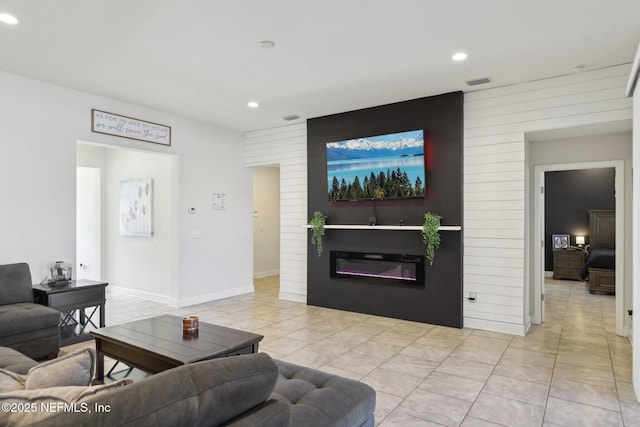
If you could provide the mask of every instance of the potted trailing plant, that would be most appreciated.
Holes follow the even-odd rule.
[[[321,255],[323,248],[322,246],[324,233],[324,228],[326,221],[327,217],[323,213],[319,211],[315,211],[310,223],[312,231],[311,242],[313,244],[316,246],[318,257]]]
[[[427,212],[424,217],[424,222],[422,231],[423,241],[426,246],[426,256],[429,261],[429,265],[432,265],[435,255],[435,250],[439,248],[440,242],[440,236],[438,230],[440,226],[440,221],[442,217],[436,214],[429,212]]]

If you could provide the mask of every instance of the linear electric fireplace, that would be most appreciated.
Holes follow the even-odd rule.
[[[396,282],[424,286],[424,280],[425,260],[424,256],[396,254],[389,254],[354,252],[336,251],[330,251],[330,258],[331,269],[330,273],[332,277],[346,278],[375,279],[375,281]]]

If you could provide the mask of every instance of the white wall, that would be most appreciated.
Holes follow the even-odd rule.
[[[253,215],[254,221],[253,226],[254,240],[254,267],[253,271],[254,277],[264,277],[279,274],[280,268],[280,172],[278,167],[258,167],[253,169]]]
[[[632,178],[632,139],[630,133],[616,133],[555,140],[535,141],[530,143],[530,153],[531,175],[535,166],[560,164],[583,163],[598,161],[620,160],[624,161],[624,204],[625,208],[624,217],[624,230],[632,230],[632,199],[633,195],[631,182]],[[631,309],[633,296],[632,279],[632,266],[633,262],[632,249],[632,239],[626,238],[624,244],[624,302],[623,325],[627,330],[631,325],[631,320],[627,313],[627,309]],[[530,182],[530,189],[533,195],[533,178]],[[534,243],[530,243],[530,250],[533,250]]]
[[[306,123],[302,123],[271,129],[247,133],[244,139],[244,166],[251,167],[280,165],[281,226],[280,231],[280,298],[290,300],[306,302],[307,288],[307,246],[308,232],[303,226],[308,222],[307,211],[307,168]]]
[[[113,287],[125,291],[134,292],[138,296],[161,301],[171,294],[172,265],[171,260],[172,253],[171,236],[171,204],[173,196],[171,192],[172,162],[169,156],[131,151],[131,150],[107,150],[103,187],[105,192],[105,204],[103,212],[105,255],[108,262],[104,277]],[[119,232],[120,200],[120,182],[123,180],[153,178],[154,195],[153,200],[154,211],[153,215],[154,225],[153,237],[121,236]]]
[[[252,291],[252,257],[251,172],[243,166],[242,138],[239,133],[192,120],[6,73],[0,71],[0,116],[2,120],[0,144],[5,162],[0,170],[4,205],[0,212],[0,241],[13,243],[0,246],[0,262],[5,263],[27,261],[37,279],[46,273],[46,265],[60,259],[75,264],[75,215],[76,143],[80,140],[174,155],[175,161],[171,182],[172,194],[179,194],[178,202],[171,206],[170,221],[174,224],[169,241],[174,250],[172,255],[171,290],[166,300],[177,305],[185,305]],[[172,147],[125,139],[91,132],[91,107],[172,126]],[[226,193],[229,201],[227,211],[212,211],[212,192]],[[189,215],[186,208],[190,204],[200,207],[197,215]]]
[[[527,249],[530,236],[527,212],[528,206],[526,184],[526,152],[525,135],[530,132],[612,122],[631,119],[631,101],[623,96],[629,69],[628,64],[609,68],[465,94],[464,115],[464,292],[477,292],[477,302],[464,301],[464,326],[524,335],[530,325],[528,296],[530,291],[527,265],[531,262]]]

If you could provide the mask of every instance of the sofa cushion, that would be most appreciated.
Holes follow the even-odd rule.
[[[69,413],[72,418],[75,413],[85,411],[94,411],[94,406],[87,403],[87,399],[94,399],[104,394],[115,390],[132,382],[130,379],[125,379],[106,385],[89,387],[77,386],[55,387],[33,390],[22,390],[4,393],[0,393],[0,401],[5,405],[10,405],[0,412],[0,426],[19,426],[34,425],[40,423],[47,426],[47,419],[54,413]],[[11,410],[12,406],[16,410]]]
[[[28,333],[58,325],[60,321],[60,312],[52,308],[40,304],[30,303],[17,303],[10,305],[4,305],[0,306],[0,328],[3,336],[8,336]]]
[[[0,368],[0,393],[10,391],[26,389],[38,389],[54,387],[71,386],[86,386],[90,385],[94,372],[95,350],[91,348],[86,348],[53,360],[36,365],[29,370],[26,375],[17,374]]]
[[[55,413],[40,423],[29,424],[50,427],[110,425],[135,427],[140,426],[214,426],[223,424],[266,400],[273,390],[278,374],[277,366],[267,354],[259,353],[217,359],[189,364],[165,371],[136,382],[117,391],[94,397],[85,401],[91,407],[95,404],[106,405],[113,410],[103,413]]]
[[[91,383],[94,373],[95,351],[93,348],[86,348],[37,365],[30,369],[25,378],[25,389],[35,389],[64,386],[87,386]]]
[[[4,393],[13,391],[22,390],[24,389],[24,376],[0,368],[0,393]]]
[[[279,378],[271,397],[289,404],[291,413],[291,425],[302,425],[310,427],[323,426],[354,426],[373,425],[373,416],[375,409],[375,391],[369,386],[363,383],[328,373],[276,360],[279,370]]]
[[[19,374],[26,374],[30,368],[38,364],[36,361],[13,349],[8,347],[0,347],[0,368]]]
[[[271,399],[261,404],[252,408],[222,426],[227,427],[290,427],[290,415],[289,406],[283,402]]]
[[[30,270],[28,264],[24,263],[18,263],[14,264],[0,265],[0,305],[5,305],[26,302],[33,302],[34,300],[32,288],[32,284]]]

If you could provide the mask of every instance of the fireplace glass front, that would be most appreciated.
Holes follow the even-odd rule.
[[[414,255],[369,253],[357,252],[331,251],[330,255],[331,263],[331,276],[335,277],[382,280],[392,282],[397,282],[420,285],[424,285],[424,256]]]

